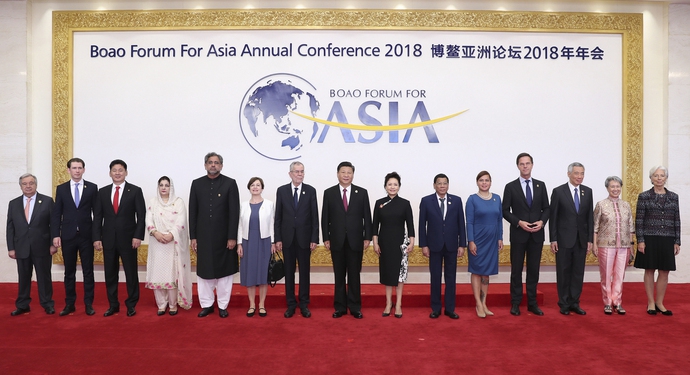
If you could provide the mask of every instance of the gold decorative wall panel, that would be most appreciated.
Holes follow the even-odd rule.
[[[621,127],[623,137],[622,176],[624,183],[623,198],[636,207],[637,193],[642,190],[642,178],[643,48],[643,23],[642,14],[468,11],[418,10],[328,10],[257,9],[253,10],[170,10],[148,11],[60,11],[53,14],[53,188],[69,178],[64,165],[73,153],[72,120],[73,111],[72,98],[72,46],[74,32],[85,31],[153,30],[290,29],[397,30],[419,30],[527,32],[621,34],[623,46],[622,88],[623,120]],[[312,261],[313,265],[330,265],[330,255],[321,247],[313,253]],[[418,248],[410,255],[410,265],[426,265],[427,261]],[[365,266],[377,264],[376,255],[369,248],[364,257]],[[555,259],[545,246],[541,263],[553,264]],[[509,251],[507,246],[499,255],[500,264],[509,264]],[[144,264],[146,260],[146,249],[143,245],[139,252],[139,263]],[[458,263],[466,265],[467,259],[465,255]],[[592,264],[597,261],[590,255],[587,263]],[[54,261],[62,263],[62,256],[57,256]]]

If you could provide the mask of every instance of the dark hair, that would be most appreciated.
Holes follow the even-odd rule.
[[[78,162],[82,164],[82,167],[85,167],[85,163],[82,159],[78,158],[71,158],[67,163],[67,168],[71,168],[71,164],[74,162]]]
[[[530,158],[530,162],[533,163],[533,159],[531,155],[529,153],[523,152],[518,155],[516,159],[516,165],[519,164],[519,160],[524,157],[528,157]]]
[[[109,169],[111,169],[116,165],[122,165],[126,172],[127,170],[127,165],[123,160],[119,159],[116,159],[112,161],[109,166]]]
[[[204,160],[205,165],[211,157],[218,157],[219,161],[222,166],[223,162],[223,157],[215,152],[209,152],[209,153],[205,155]]]
[[[484,170],[480,172],[479,173],[476,178],[476,182],[477,181],[482,177],[486,175],[487,177],[488,175],[490,182],[491,180],[491,176],[489,172]]]
[[[247,185],[247,189],[250,189],[251,185],[256,181],[259,181],[261,185],[261,188],[264,189],[264,181],[259,177],[251,177]]]
[[[163,176],[159,178],[158,183],[159,185],[161,182],[161,181],[165,180],[169,182],[170,184],[171,182],[168,176]]]
[[[445,174],[441,173],[438,173],[434,178],[434,184],[436,183],[439,178],[445,178],[449,183],[449,179]]]
[[[339,172],[341,168],[345,167],[349,167],[352,168],[353,173],[355,172],[355,168],[353,164],[351,162],[347,161],[340,162],[337,168],[337,172]]]
[[[385,177],[384,184],[384,188],[387,184],[387,182],[391,179],[396,179],[400,187],[401,185],[401,180],[400,175],[396,172],[390,172],[392,173],[388,173]]]

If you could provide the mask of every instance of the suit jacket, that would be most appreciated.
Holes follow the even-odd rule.
[[[272,201],[264,199],[259,211],[259,226],[261,239],[270,238],[272,243],[274,243],[274,225],[275,207]],[[248,200],[241,204],[240,211],[239,232],[244,240],[248,240],[251,211],[251,206]]]
[[[551,242],[558,242],[558,247],[572,248],[578,245],[583,248],[586,248],[588,242],[593,242],[593,203],[592,190],[586,186],[582,185],[578,186],[580,197],[580,209],[578,213],[575,209],[573,197],[568,182],[554,189],[551,197],[549,229]],[[579,237],[579,244],[575,243]]]
[[[274,233],[276,242],[282,241],[284,247],[289,248],[295,240],[298,246],[303,249],[309,248],[311,243],[319,243],[319,223],[316,191],[312,186],[302,183],[301,196],[295,209],[293,198],[294,189],[292,183],[278,187],[276,194],[275,228]]]
[[[69,181],[59,185],[56,189],[56,198],[52,213],[51,224],[51,238],[61,237],[64,241],[74,239],[77,235],[77,228],[82,237],[91,239],[92,235],[92,221],[93,207],[95,203],[98,191],[97,185],[82,179],[83,185],[79,206],[75,206],[71,190],[71,182]]]
[[[9,201],[8,210],[6,236],[8,250],[14,250],[17,259],[23,259],[29,258],[31,254],[43,256],[51,256],[50,251],[52,240],[50,228],[51,212],[54,203],[52,198],[48,196],[36,193],[35,197],[34,209],[32,213],[30,222],[27,222],[24,211],[23,195]]]
[[[526,198],[521,185],[520,178],[517,179],[505,185],[502,204],[503,218],[510,223],[510,243],[524,243],[528,241],[531,236],[537,243],[543,243],[545,238],[544,231],[549,218],[550,211],[547,188],[543,181],[532,178],[531,187],[533,197],[532,206],[528,206]],[[531,223],[541,220],[543,224],[542,230],[533,233],[523,230],[517,223],[522,220]]]
[[[144,239],[145,231],[146,206],[142,191],[138,186],[126,182],[124,190],[120,192],[120,201],[117,215],[114,211],[111,199],[111,193],[113,188],[113,184],[108,185],[100,189],[94,206],[93,237],[93,241],[103,241],[103,249],[110,249],[114,248],[123,249],[130,249],[132,245],[132,238]]]
[[[447,250],[451,251],[456,250],[460,247],[467,247],[465,224],[465,219],[462,200],[460,197],[446,193],[446,216],[444,221],[441,211],[439,202],[435,193],[422,198],[420,204],[419,229],[418,238],[420,247],[429,247],[430,251],[439,252],[446,246]]]
[[[345,211],[339,185],[336,185],[324,191],[321,224],[322,222],[323,241],[330,241],[330,248],[337,251],[342,249],[347,238],[350,248],[356,251],[363,251],[363,240],[372,240],[372,221],[370,204],[367,190],[361,187],[354,185],[350,185],[350,200],[348,203],[348,210]]]

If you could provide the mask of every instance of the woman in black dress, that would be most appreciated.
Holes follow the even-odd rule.
[[[680,220],[678,195],[666,189],[665,185],[668,177],[668,170],[662,166],[656,166],[651,169],[649,175],[654,188],[643,192],[638,197],[635,226],[638,245],[635,267],[645,269],[644,280],[645,289],[648,300],[647,313],[654,316],[658,312],[664,315],[672,315],[671,311],[666,309],[663,302],[668,282],[669,271],[676,271],[675,257],[680,253]],[[656,299],[654,295],[655,289],[654,274],[658,269],[658,276],[656,282]]]
[[[402,318],[402,298],[403,286],[407,276],[407,254],[413,250],[415,233],[413,223],[412,209],[409,201],[401,198],[397,195],[401,185],[399,176],[395,171],[386,175],[384,184],[387,194],[385,198],[377,200],[374,207],[373,222],[373,238],[374,250],[379,256],[380,283],[386,286],[386,306],[382,316],[388,317],[392,308],[392,291],[395,286],[397,301],[395,307],[395,318]]]

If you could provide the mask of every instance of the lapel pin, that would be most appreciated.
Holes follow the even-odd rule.
[[[540,187],[539,183],[538,185],[537,183],[536,187]]]
[[[303,191],[302,193],[303,195],[307,193]]]
[[[43,202],[40,200],[37,202],[40,204]]]
[[[219,193],[218,196],[219,197],[222,195]]]
[[[355,193],[358,193],[358,190],[355,190]]]
[[[448,205],[452,204],[452,202],[448,201]]]

